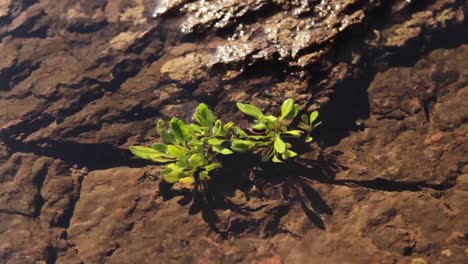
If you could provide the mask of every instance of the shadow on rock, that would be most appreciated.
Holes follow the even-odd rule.
[[[282,231],[280,221],[295,205],[299,204],[304,212],[313,224],[324,231],[326,227],[321,215],[332,215],[333,212],[319,192],[314,189],[311,184],[313,181],[332,182],[339,167],[336,161],[335,153],[330,154],[320,151],[316,160],[308,160],[302,159],[279,164],[268,164],[260,163],[258,157],[254,155],[237,155],[224,161],[225,166],[212,179],[206,187],[198,183],[192,191],[177,188],[177,185],[171,185],[163,181],[160,184],[160,193],[165,200],[181,198],[177,202],[182,206],[189,206],[189,214],[201,213],[204,220],[213,230],[224,238],[256,233],[261,237],[268,237]]]

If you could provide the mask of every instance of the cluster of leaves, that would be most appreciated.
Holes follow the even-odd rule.
[[[305,142],[312,142],[310,134],[315,126],[319,125],[320,123],[313,125],[318,116],[318,111],[311,112],[310,116],[303,114],[301,117],[302,121],[298,126],[299,129],[289,129],[289,127],[299,113],[299,106],[295,104],[293,99],[286,99],[281,106],[281,115],[278,117],[271,115],[265,115],[260,109],[253,105],[238,102],[237,106],[239,110],[248,115],[254,117],[254,122],[252,126],[253,136],[246,133],[240,133],[239,135],[243,143],[253,149],[260,149],[262,154],[262,161],[267,161],[271,160],[278,163],[298,155],[297,153],[292,150],[292,144],[288,143],[285,139],[292,138],[299,138],[305,134]],[[236,150],[235,144],[233,144],[233,149]]]
[[[180,119],[173,117],[168,124],[165,120],[158,120],[156,128],[163,142],[154,144],[150,147],[144,146],[135,146],[129,147],[133,154],[141,158],[167,164],[162,173],[163,178],[170,183],[178,183],[187,188],[191,188],[197,181],[203,188],[210,178],[210,173],[214,170],[222,167],[218,155],[231,155],[235,153],[261,153],[263,162],[281,162],[298,155],[289,141],[290,138],[299,138],[303,137],[306,142],[312,141],[310,134],[315,126],[320,123],[314,124],[318,116],[318,112],[314,111],[309,115],[302,115],[297,130],[289,128],[299,113],[299,106],[295,104],[293,99],[288,99],[282,103],[280,116],[266,115],[256,106],[249,104],[237,103],[238,110],[254,118],[254,122],[249,130],[244,130],[230,122],[223,124],[205,104],[201,103],[197,108],[193,117],[194,123],[186,123]]]

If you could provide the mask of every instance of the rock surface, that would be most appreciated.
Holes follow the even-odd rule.
[[[22,0],[0,1],[0,209],[0,263],[310,263],[311,258],[318,263],[466,263],[468,259],[468,83],[468,3],[457,0],[413,1],[298,0],[160,1],[139,0],[121,1]],[[337,167],[327,171],[329,178],[323,178],[315,171],[301,171],[309,179],[288,203],[273,199],[247,198],[234,190],[228,199],[237,207],[214,209],[219,221],[214,221],[207,208],[194,212],[184,196],[166,197],[163,186],[149,177],[160,169],[131,159],[127,146],[155,141],[154,120],[178,116],[188,120],[199,101],[208,103],[222,119],[244,120],[235,110],[235,101],[249,101],[265,109],[276,109],[285,97],[292,97],[309,110],[320,109],[322,122],[316,134],[325,152],[336,158]],[[289,172],[271,167],[262,172],[275,177]]]

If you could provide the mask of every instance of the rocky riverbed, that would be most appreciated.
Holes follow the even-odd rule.
[[[461,0],[364,0],[79,0],[0,0],[0,263],[357,263],[468,263],[468,2]],[[161,168],[132,158],[128,146],[156,141],[154,122],[160,118],[178,117],[189,119],[199,102],[208,103],[223,120],[246,121],[234,106],[237,101],[251,102],[266,110],[278,108],[284,98],[292,97],[308,111],[319,109],[322,123],[315,136],[322,150],[316,167],[293,170],[267,166],[253,171],[237,171],[279,179],[299,176],[308,180],[297,183],[288,201],[277,198],[277,185],[268,182],[269,197],[247,195],[235,189],[225,191],[235,207],[194,208],[181,194],[167,194],[167,186],[153,179]]]

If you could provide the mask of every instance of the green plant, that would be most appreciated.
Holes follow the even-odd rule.
[[[299,106],[295,104],[293,99],[287,99],[282,103],[280,116],[266,115],[254,105],[245,104],[238,102],[237,105],[238,109],[244,113],[255,118],[251,128],[254,135],[242,134],[243,137],[248,139],[254,147],[261,149],[262,157],[262,161],[266,161],[271,160],[278,163],[298,155],[295,151],[291,150],[292,144],[284,140],[290,138],[297,138],[301,137],[304,131],[297,129],[290,129],[289,127],[294,119],[299,114]],[[306,131],[310,133],[311,129]],[[319,114],[316,110],[314,113]],[[308,133],[306,137],[310,137]]]
[[[290,139],[303,137],[306,142],[312,141],[311,132],[320,123],[314,124],[319,112],[315,111],[308,115],[303,114],[296,130],[289,128],[299,113],[299,106],[295,104],[293,99],[287,99],[282,103],[280,116],[266,115],[256,106],[238,102],[237,106],[240,111],[255,118],[250,130],[245,130],[237,126],[232,121],[224,124],[214,116],[213,112],[203,103],[198,106],[193,117],[194,123],[187,124],[178,118],[172,118],[168,124],[163,120],[158,121],[156,127],[163,143],[155,143],[151,147],[141,146],[130,146],[131,153],[141,158],[168,164],[161,174],[168,183],[179,183],[188,188],[192,188],[195,183],[199,182],[203,188],[210,178],[210,173],[214,170],[223,167],[218,156],[249,152],[262,154],[262,161],[282,162],[298,155],[293,149]]]
[[[197,180],[203,184],[210,179],[209,173],[214,170],[223,167],[221,163],[217,161],[216,155],[228,155],[234,153],[228,148],[229,144],[227,141],[232,133],[233,123],[231,122],[224,124],[218,119],[216,119],[213,113],[206,105],[202,103],[197,108],[194,117],[195,123],[188,124],[177,118],[172,118],[168,125],[164,120],[160,119],[156,124],[157,131],[164,143],[155,143],[151,147],[139,146],[134,146],[130,147],[131,152],[138,157],[151,160],[160,163],[169,163],[161,173],[166,181],[170,183],[180,182],[186,187],[190,187]]]

